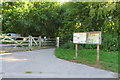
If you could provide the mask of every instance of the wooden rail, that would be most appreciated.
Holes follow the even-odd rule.
[[[2,49],[7,48],[14,48],[27,47],[31,50],[33,46],[39,47],[40,48],[49,46],[53,46],[58,48],[59,46],[59,37],[55,38],[49,38],[46,40],[44,40],[40,37],[42,36],[36,37],[29,36],[27,37],[14,37],[4,36],[6,37],[2,37],[4,38],[0,40],[0,41],[2,44]],[[5,46],[9,46],[10,47],[5,47]]]

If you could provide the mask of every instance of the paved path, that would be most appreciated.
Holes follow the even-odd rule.
[[[6,78],[113,78],[113,75],[114,73],[103,70],[102,70],[95,68],[84,65],[62,60],[55,57],[54,54],[54,49],[40,49],[42,50],[30,51],[22,52],[18,52],[11,54],[6,55],[2,55],[3,57],[3,77]],[[33,72],[31,74],[25,73],[29,71],[29,72]]]

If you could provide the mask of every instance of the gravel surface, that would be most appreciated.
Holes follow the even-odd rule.
[[[85,65],[71,62],[59,59],[54,56],[54,50],[56,49],[43,49],[39,50],[32,51],[16,52],[3,55],[2,56],[1,60],[3,61],[3,78],[112,78],[116,77],[114,75],[115,73],[99,69]]]

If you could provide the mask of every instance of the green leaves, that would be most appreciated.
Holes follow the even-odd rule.
[[[6,32],[15,32],[25,35],[23,36],[33,35],[34,37],[34,34],[30,32],[32,31],[33,33],[33,29],[35,33],[41,33],[41,35],[44,34],[48,36],[55,36],[56,29],[60,28],[58,27],[60,26],[57,26],[59,22],[59,20],[57,20],[59,15],[58,10],[54,8],[60,7],[58,3],[46,2],[13,2],[15,3],[9,2],[11,3],[6,2],[4,3],[3,4],[3,18],[4,16],[3,23],[3,28],[4,26],[3,30]],[[10,27],[11,25],[13,29],[10,29]],[[53,33],[48,33],[51,32]]]
[[[112,2],[67,2],[61,5],[59,2],[4,2],[2,8],[3,15],[2,13],[3,20],[2,23],[3,21],[2,27],[3,25],[3,30],[5,33],[10,32],[15,32],[23,35],[24,36],[32,35],[33,36],[40,36],[38,35],[52,37],[59,36],[64,38],[68,40],[72,40],[72,36],[73,32],[80,32],[97,31],[101,31],[105,33],[115,33],[120,32],[118,28],[119,28],[119,20],[120,12],[119,8],[120,6],[118,1],[118,3]],[[109,41],[106,41],[106,43],[109,43]],[[112,45],[109,46],[113,46],[113,43]]]

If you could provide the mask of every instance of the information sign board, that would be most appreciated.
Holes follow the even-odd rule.
[[[74,33],[73,36],[73,43],[84,44],[101,44],[101,32],[82,32],[80,33]]]

